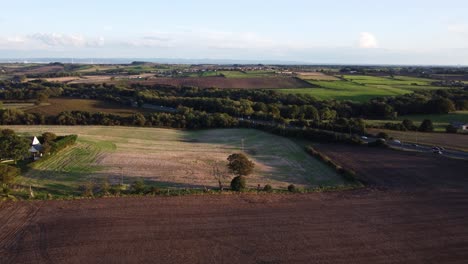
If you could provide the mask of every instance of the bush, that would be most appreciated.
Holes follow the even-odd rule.
[[[449,126],[446,126],[446,132],[449,133],[457,133],[458,131],[458,130],[455,126],[451,125],[447,125]]]
[[[292,193],[297,192],[297,189],[295,185],[293,184],[292,184],[288,186],[288,191],[290,192],[294,192]]]
[[[94,197],[94,183],[90,182],[89,182],[84,185],[80,186],[80,190],[82,194],[82,196],[87,197]]]
[[[132,184],[131,189],[134,194],[143,194],[145,192],[146,186],[143,180],[137,180]]]
[[[241,191],[245,189],[246,187],[246,178],[243,176],[236,176],[231,182],[231,189],[235,191]]]
[[[432,121],[428,119],[425,119],[421,124],[418,130],[421,132],[433,132],[434,129]]]
[[[267,192],[271,192],[273,189],[271,185],[268,184],[264,186],[263,190]]]

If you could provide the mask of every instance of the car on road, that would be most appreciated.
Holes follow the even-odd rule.
[[[419,147],[419,145],[417,144],[412,144],[413,147]]]
[[[393,140],[394,143],[401,144],[401,141],[399,140],[395,140],[397,139]]]
[[[433,153],[441,155],[442,153],[443,155],[443,152],[439,150],[434,150]]]
[[[366,140],[369,138],[365,136],[361,136],[361,139]]]

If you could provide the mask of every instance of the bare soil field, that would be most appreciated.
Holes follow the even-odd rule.
[[[411,132],[390,130],[380,129],[368,129],[368,132],[375,134],[382,131],[386,133],[390,136],[405,142],[409,142],[428,145],[438,146],[442,146],[448,148],[465,151],[468,151],[468,135],[460,134],[434,133]]]
[[[0,204],[0,264],[16,263],[464,263],[468,257],[468,193],[455,190],[440,192],[411,194],[387,191],[362,190],[301,195],[225,195],[166,197],[113,198],[90,200],[26,202],[6,203]]]
[[[467,162],[416,153],[364,147],[328,144],[314,146],[339,163],[355,170],[361,179],[368,183],[369,187],[360,190],[306,194],[282,194],[197,195],[177,197],[149,197],[89,199],[69,201],[0,202],[0,263],[231,263],[465,263],[468,258],[468,180],[466,176]]]
[[[310,83],[304,81],[298,78],[284,77],[249,78],[232,78],[214,77],[204,78],[190,77],[188,78],[156,78],[140,82],[147,84],[160,84],[178,86],[191,86],[205,88],[209,88],[213,87],[220,88],[259,89],[290,88],[302,88],[313,87]]]
[[[149,112],[148,110],[144,110],[140,108],[125,107],[116,103],[112,103],[98,100],[90,99],[64,98],[49,98],[47,103],[39,106],[33,106],[25,112],[35,113],[39,113],[47,116],[52,115],[56,115],[62,112],[67,111],[80,111],[97,112],[108,113],[126,116],[136,113],[141,112]]]
[[[342,145],[316,145],[315,148],[327,155],[333,160],[345,167],[350,168],[358,172],[358,178],[368,185],[382,188],[400,190],[412,190],[419,189],[427,191],[448,190],[461,188],[468,192],[468,178],[466,172],[468,168],[468,161],[464,160],[456,160],[440,156],[427,155],[427,153],[407,152],[387,149],[375,148],[365,146],[359,147]]]

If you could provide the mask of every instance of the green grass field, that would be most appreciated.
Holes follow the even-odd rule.
[[[440,89],[441,87],[432,86],[431,83],[434,80],[401,76],[395,76],[394,78],[386,77],[379,77],[359,75],[342,75],[345,80],[333,81],[318,81],[308,80],[308,82],[317,86],[317,88],[280,89],[281,92],[295,94],[308,94],[322,100],[336,99],[337,100],[349,100],[353,101],[364,102],[376,97],[396,96],[414,92],[414,91],[424,89]]]
[[[49,131],[62,135],[69,134],[79,134],[77,145],[68,148],[51,158],[35,162],[30,169],[21,176],[18,183],[25,188],[31,186],[36,190],[49,193],[55,196],[79,195],[78,187],[89,182],[101,182],[106,178],[112,183],[119,183],[122,176],[126,185],[140,178],[152,185],[175,188],[194,188],[215,187],[219,184],[212,175],[212,165],[218,162],[224,170],[228,154],[241,151],[241,141],[243,140],[245,153],[257,164],[253,174],[248,176],[249,186],[254,188],[258,185],[270,184],[275,188],[285,189],[290,183],[302,187],[335,186],[348,184],[343,178],[323,163],[309,156],[302,146],[288,139],[255,130],[243,129],[221,129],[194,131],[185,131],[169,129],[137,128],[131,127],[35,126],[8,126],[19,133],[30,136]],[[228,186],[232,176],[228,175],[223,181],[224,186]]]

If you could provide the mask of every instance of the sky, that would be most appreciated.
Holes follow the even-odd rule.
[[[216,1],[202,0],[192,1],[174,0],[170,1],[144,0],[123,1],[87,0],[74,1],[52,0],[1,0],[0,23],[0,58],[163,58],[186,59],[216,59],[266,61],[290,61],[317,64],[419,64],[442,65],[468,65],[468,0],[404,0],[382,1],[374,0],[318,1],[312,0],[264,1],[256,0]]]

